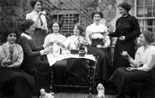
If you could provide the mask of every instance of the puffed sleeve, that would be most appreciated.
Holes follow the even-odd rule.
[[[67,37],[67,38],[64,44],[66,49],[69,49],[70,45],[70,37]]]
[[[5,63],[8,58],[5,52],[3,50],[1,45],[0,48],[0,58],[1,66],[4,66],[4,61]]]
[[[46,46],[50,41],[49,42],[50,37],[51,36],[47,35],[44,40],[44,46]]]
[[[143,51],[142,47],[138,48],[138,50],[136,52],[134,61],[133,59],[130,59],[130,65],[133,67],[139,67],[141,64],[140,57]]]
[[[31,15],[29,13],[27,14],[26,15],[26,19],[32,19]]]
[[[109,36],[105,35],[104,39],[105,41],[104,47],[105,45],[105,47],[109,47],[110,45],[110,41],[111,43]]]
[[[88,43],[91,44],[91,40],[89,36],[91,33],[91,31],[89,27],[86,28],[86,33],[85,37]]]
[[[64,45],[65,40],[66,42],[66,37],[62,35],[61,40],[62,38],[62,40],[61,44]]]
[[[147,59],[143,66],[138,68],[138,70],[141,70],[146,71],[146,72],[151,70],[155,65],[155,47],[152,48],[151,46],[151,50],[150,48],[147,58]]]

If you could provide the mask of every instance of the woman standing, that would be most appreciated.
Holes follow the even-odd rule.
[[[34,27],[35,27],[34,33],[31,35],[35,46],[39,46],[43,44],[44,43],[44,39],[46,35],[48,32],[46,17],[45,16],[46,12],[44,11],[42,11],[42,4],[41,0],[32,0],[31,3],[30,3],[33,9],[33,10],[30,14],[29,12],[26,16],[26,19],[32,19],[35,23]]]
[[[32,42],[33,38],[29,35],[33,33],[34,29],[34,25],[35,25],[33,20],[29,19],[25,20],[22,24],[22,31],[23,31],[21,35],[19,40],[19,44],[22,46],[24,53],[24,59],[22,65],[22,69],[29,72],[29,73],[35,77],[37,90],[39,94],[40,89],[43,88],[48,92],[49,92],[50,82],[50,76],[51,71],[48,61],[42,61],[37,59],[37,57],[39,57],[43,55],[46,55],[52,51],[52,47],[50,46],[47,47],[47,45],[51,45],[50,44],[38,46],[39,47],[35,47],[34,43]]]
[[[17,44],[16,45],[17,36],[17,32],[13,30],[9,29],[2,33],[6,34],[5,35],[6,42],[0,46],[0,97],[5,97],[16,98],[18,97],[23,98],[27,98],[25,97],[31,98],[32,96],[36,96],[35,83],[35,82],[34,78],[29,75],[21,69],[20,68],[21,64],[23,61],[23,50],[21,46]]]
[[[89,42],[90,46],[89,53],[99,56],[99,58],[97,66],[97,76],[96,76],[98,84],[100,81],[102,84],[103,80],[106,81],[107,81],[109,74],[109,67],[110,67],[109,63],[109,59],[108,54],[106,48],[108,48],[110,45],[110,40],[108,34],[107,36],[108,31],[107,33],[107,27],[100,22],[101,18],[103,18],[103,14],[100,12],[94,12],[92,15],[93,20],[94,22],[86,28],[86,40]]]
[[[131,5],[127,4],[129,3],[123,2],[118,6],[119,8],[120,14],[123,16],[119,18],[116,22],[116,29],[114,33],[110,33],[109,36],[116,37],[117,37],[117,41],[115,47],[114,52],[113,69],[111,70],[115,71],[117,68],[125,66],[128,67],[130,66],[128,61],[121,56],[122,51],[127,51],[131,57],[134,57],[135,51],[135,41],[136,37],[138,37],[140,33],[140,28],[138,22],[138,21],[135,17],[130,15],[129,12],[131,8]]]
[[[114,72],[110,78],[110,81],[118,87],[119,94],[118,95],[116,98],[125,98],[125,95],[129,95],[132,96],[137,94],[136,92],[138,91],[142,84],[143,85],[152,84],[153,87],[154,85],[155,76],[154,78],[155,68],[155,46],[151,45],[152,42],[154,42],[154,34],[152,32],[148,31],[144,31],[140,36],[140,41],[142,46],[139,48],[138,49],[135,55],[135,59],[134,59],[127,53],[123,53],[122,56],[130,63],[131,67],[126,67],[128,68],[123,67],[119,68]],[[151,98],[153,97],[148,97]],[[153,94],[153,91],[152,92]]]

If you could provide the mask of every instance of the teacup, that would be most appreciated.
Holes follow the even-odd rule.
[[[84,50],[80,50],[79,52],[79,56],[84,56],[85,55],[85,51]]]
[[[129,53],[126,51],[122,51],[122,55],[127,55]]]

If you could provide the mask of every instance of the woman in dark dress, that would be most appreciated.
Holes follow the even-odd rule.
[[[109,62],[109,58],[108,54],[107,49],[110,45],[110,39],[108,35],[107,36],[108,31],[107,33],[107,27],[100,22],[101,20],[102,17],[103,19],[103,14],[100,12],[94,12],[92,15],[92,17],[94,21],[93,23],[86,28],[86,39],[89,43],[90,45],[90,49],[89,47],[88,53],[92,54],[96,56],[99,56],[97,67],[96,70],[97,68],[97,77],[96,75],[97,82],[101,82],[102,84],[103,80],[106,81],[108,80],[110,66]]]
[[[5,37],[7,41],[8,42],[6,42],[0,46],[0,97],[5,98],[3,97],[12,98],[18,98],[16,97],[23,98],[31,98],[32,96],[36,96],[35,83],[35,82],[34,78],[25,72],[20,68],[21,64],[23,61],[23,50],[21,46],[15,43],[15,42],[17,38],[17,32],[13,30],[9,29],[5,31],[4,30]]]
[[[140,28],[138,22],[138,21],[135,17],[130,15],[129,12],[131,8],[131,5],[127,4],[129,3],[124,2],[120,4],[119,3],[119,7],[118,5],[120,12],[120,14],[123,16],[119,18],[116,22],[116,29],[114,33],[110,33],[109,36],[116,37],[117,37],[117,39],[114,51],[114,55],[113,66],[112,70],[114,71],[118,68],[121,67],[125,66],[123,67],[128,67],[130,66],[128,61],[121,56],[122,51],[127,51],[131,57],[134,57],[135,51],[135,41],[136,37],[138,37],[140,33]]]
[[[19,43],[22,47],[24,52],[24,59],[22,65],[22,69],[26,71],[32,75],[33,76],[34,76],[36,83],[36,85],[38,93],[39,93],[40,89],[43,88],[48,92],[49,92],[50,82],[50,76],[51,70],[49,64],[47,60],[45,61],[44,61],[37,59],[37,57],[48,54],[50,51],[51,53],[52,47],[48,47],[46,46],[50,44],[48,44],[36,47],[35,46],[33,42],[32,41],[32,37],[29,35],[33,33],[34,29],[34,21],[30,19],[28,19],[23,22],[21,27],[23,32],[20,37],[19,42]]]
[[[135,56],[135,59],[134,59],[127,53],[123,53],[122,56],[130,63],[131,67],[122,67],[117,69],[112,75],[109,80],[118,87],[119,94],[118,95],[116,98],[125,98],[125,95],[135,96],[142,85],[146,85],[151,84],[153,86],[154,86],[155,74],[155,46],[151,45],[151,44],[154,40],[154,34],[152,32],[148,31],[144,31],[140,36],[140,41],[142,46],[139,48],[138,49]],[[154,96],[150,97],[148,98],[154,98],[152,97]],[[153,94],[153,89],[152,92],[151,90],[152,94]]]

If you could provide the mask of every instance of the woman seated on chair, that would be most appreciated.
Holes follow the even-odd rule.
[[[36,96],[35,83],[35,82],[34,78],[25,72],[20,68],[21,64],[23,61],[23,50],[21,46],[17,44],[16,45],[17,33],[16,31],[11,29],[8,29],[3,32],[4,36],[5,34],[4,38],[6,39],[6,42],[0,46],[0,97],[15,98],[19,97],[20,98],[31,98],[32,96]]]
[[[54,47],[56,48],[56,47],[61,50],[62,49],[64,48],[64,43],[66,39],[66,37],[64,35],[60,34],[61,24],[60,22],[56,21],[54,22],[52,22],[49,27],[50,29],[51,27],[51,33],[46,36],[44,42],[45,45],[52,42]]]
[[[86,60],[82,58],[70,58],[68,59],[67,60],[67,67],[65,71],[66,82],[72,84],[77,84],[81,82],[89,82],[87,81],[88,69],[88,64],[87,66],[85,62]],[[74,28],[73,29],[73,33],[74,35],[69,36],[65,42],[65,46],[67,50],[68,49],[70,52],[70,53],[74,54],[78,54],[79,52],[83,50],[85,52],[87,52],[86,48],[87,49],[86,45],[88,45],[89,44],[85,41],[87,40],[84,40],[84,35],[83,37],[84,29],[79,24],[75,24]]]
[[[64,43],[66,39],[66,37],[60,33],[61,25],[61,23],[57,21],[53,22],[52,22],[49,27],[51,30],[50,32],[52,32],[46,36],[44,41],[44,45],[48,44],[49,43],[53,43],[53,53],[52,51],[53,56],[56,56],[60,54],[60,53],[64,48]],[[58,61],[51,67],[53,67],[54,75],[55,79],[54,77],[54,84],[63,84],[64,82],[64,77],[62,77],[62,73],[63,74],[65,69],[67,65],[67,61],[65,60],[60,60],[62,61]]]
[[[19,44],[22,46],[24,53],[24,59],[22,65],[22,69],[26,71],[35,77],[37,89],[38,94],[41,88],[43,88],[47,91],[45,92],[49,92],[50,82],[51,69],[47,60],[45,61],[43,61],[37,58],[38,57],[43,56],[41,55],[46,55],[52,51],[52,46],[49,46],[53,44],[54,43],[48,43],[48,44],[36,47],[35,46],[33,42],[32,41],[31,33],[32,34],[34,30],[34,21],[30,19],[25,19],[27,20],[24,20],[21,26],[22,27],[22,31],[23,31],[21,35],[19,40]]]
[[[87,44],[85,40],[85,43],[84,43],[84,35],[83,37],[84,30],[82,26],[79,25],[81,24],[75,24],[74,28],[73,29],[73,35],[70,36],[66,39],[65,44],[65,48],[69,50],[72,54],[78,54],[80,44],[82,44],[83,43],[85,44],[86,43]]]
[[[118,88],[119,93],[117,97],[115,98],[125,98],[125,95],[129,95],[132,96],[136,95],[136,93],[141,85],[144,84],[152,83],[152,85],[154,81],[154,77],[155,69],[154,71],[155,65],[155,46],[151,45],[151,44],[154,40],[154,33],[153,33],[149,31],[144,31],[140,36],[140,41],[142,46],[139,48],[138,49],[135,56],[135,59],[131,58],[131,56],[126,52],[122,52],[122,56],[126,58],[129,62],[131,66],[132,67],[126,67],[128,68],[123,67],[119,68],[114,72],[110,78],[110,81],[115,84]]]
[[[90,53],[94,55],[99,57],[97,66],[96,70],[97,68],[97,74],[96,78],[97,80],[97,84],[100,83],[104,83],[104,85],[106,85],[105,82],[106,83],[109,77],[109,71],[110,67],[109,60],[109,56],[107,50],[107,49],[110,45],[110,39],[108,35],[107,36],[108,31],[107,33],[107,27],[101,23],[101,18],[103,18],[103,16],[102,12],[101,12],[95,11],[97,12],[92,13],[92,15],[91,15],[94,22],[87,27],[86,30],[86,38],[90,45],[89,52]]]

